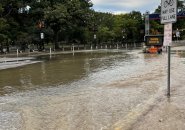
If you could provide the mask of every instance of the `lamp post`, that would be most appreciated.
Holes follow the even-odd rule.
[[[122,40],[124,43],[125,35],[126,30],[124,28],[122,31]]]
[[[124,43],[126,50],[128,46],[125,40],[126,40],[126,35],[127,37],[126,33],[126,29],[124,28],[123,27],[122,34],[122,42]]]
[[[97,50],[96,39],[97,37],[95,32],[94,31],[93,39],[94,43],[94,46]]]
[[[40,50],[44,50],[44,40],[45,36],[43,32],[43,29],[45,25],[44,26],[44,21],[42,20],[40,20],[39,23],[40,37],[41,42],[40,46]]]
[[[93,41],[95,48],[97,45],[97,41],[96,43],[97,39],[97,35],[96,34],[97,30],[97,26],[94,22],[93,24]]]

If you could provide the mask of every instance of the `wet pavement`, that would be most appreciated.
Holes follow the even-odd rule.
[[[184,128],[184,106],[183,102],[185,97],[183,93],[184,89],[184,77],[183,73],[185,69],[185,59],[183,50],[178,49],[178,51],[173,50],[172,61],[172,96],[168,101],[166,97],[167,72],[167,54],[163,53],[162,55],[152,54],[143,54],[140,50],[124,51],[103,51],[96,53],[91,52],[72,55],[56,55],[51,58],[45,57],[39,57],[38,60],[43,61],[36,64],[14,69],[0,71],[0,75],[17,74],[18,76],[13,80],[1,76],[0,87],[1,85],[0,108],[0,129],[5,130],[80,130],[105,130],[146,129],[153,129]],[[177,120],[176,124],[168,123]],[[5,83],[9,80],[10,82],[7,86]]]
[[[184,121],[185,123],[185,103],[184,105],[185,99],[185,85],[184,87],[185,81],[184,71],[185,69],[185,48],[183,47],[178,47],[174,48],[172,53],[176,55],[172,58],[172,62],[171,81],[171,95],[170,99],[165,97],[167,96],[163,95],[158,99],[160,99],[147,113],[140,116],[138,121],[133,125],[130,128],[134,130],[146,130],[150,129],[155,130],[184,130],[185,126]]]

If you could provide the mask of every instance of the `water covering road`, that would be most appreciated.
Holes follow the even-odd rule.
[[[47,56],[41,56],[36,59],[43,62],[41,62],[34,64],[0,71],[0,129],[5,130],[102,130],[123,128],[128,126],[137,119],[137,117],[145,111],[158,100],[160,96],[165,94],[166,84],[166,70],[167,56],[165,53],[161,55],[153,54],[144,54],[139,50],[126,51],[124,50],[104,50],[102,51],[94,51],[71,54],[67,54]],[[173,64],[172,69],[173,73],[176,67],[181,67],[181,71],[183,69],[185,61],[184,56],[184,52],[177,53],[179,52],[174,51],[173,55],[173,63],[179,63],[177,64]]]

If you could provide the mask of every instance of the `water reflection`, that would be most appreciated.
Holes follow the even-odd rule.
[[[113,52],[109,51],[102,51],[98,52],[91,52],[79,53],[75,53],[75,55],[71,54],[52,55],[51,59],[50,55],[46,56],[41,56],[37,57],[37,60],[41,60],[42,62],[34,64],[16,68],[11,69],[3,70],[0,71],[0,94],[4,94],[16,91],[20,91],[34,89],[44,87],[48,87],[57,86],[75,81],[91,74],[94,72],[98,72],[99,71],[107,69],[105,68],[113,67],[121,61],[123,61],[127,59],[130,59],[128,54],[124,52],[114,51]]]

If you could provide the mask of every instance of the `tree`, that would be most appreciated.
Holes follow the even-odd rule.
[[[123,36],[127,41],[133,42],[138,41],[142,41],[140,40],[144,37],[141,34],[141,32],[144,28],[144,21],[142,19],[142,15],[141,13],[136,11],[134,11],[130,12],[131,13],[116,16],[115,20],[115,24],[114,31],[115,29],[115,34],[117,34],[117,38],[120,38],[118,39],[123,40]]]
[[[2,18],[0,18],[0,49],[2,53],[3,46],[6,45],[7,45],[8,37],[8,31],[9,25],[7,23],[6,19]]]
[[[54,32],[55,46],[56,50],[58,47],[59,49],[58,40],[59,35],[63,34],[63,39],[67,39],[65,40],[71,41],[74,39],[76,39],[80,41],[84,41],[87,37],[84,37],[84,32],[87,32],[87,27],[89,19],[89,15],[91,4],[91,2],[87,0],[73,0],[71,1],[65,0],[61,2],[55,2],[57,3],[51,2],[53,5],[45,10],[45,19],[47,24],[53,31]]]
[[[59,5],[55,5],[52,7],[47,8],[47,11],[45,11],[45,18],[47,25],[47,26],[51,27],[52,31],[53,29],[54,35],[55,45],[55,49],[58,49],[59,48],[58,41],[58,36],[59,32],[62,28],[64,29],[66,28],[68,15],[66,6],[62,4],[57,4]]]
[[[87,39],[86,35],[84,35],[84,32],[88,32],[86,31],[89,24],[89,21],[91,17],[91,11],[90,9],[91,5],[90,1],[84,0],[86,1],[82,0],[77,0],[75,1],[71,1],[73,2],[68,1],[66,5],[68,12],[69,16],[70,16],[68,20],[68,30],[70,30],[70,32],[71,36],[72,36],[70,40],[75,39],[81,42],[85,42]]]
[[[159,20],[157,21],[152,21],[150,22],[152,30],[154,31],[152,32],[157,32],[155,31],[162,33],[163,33],[163,26],[160,22]],[[183,18],[178,18],[176,23],[173,24],[173,28],[174,32],[174,34],[177,29],[179,30],[181,30],[185,29],[185,25],[184,20]],[[185,6],[183,1],[178,0],[177,3],[177,9],[178,13],[177,11],[178,15],[179,15],[183,14],[185,11]],[[158,7],[155,11],[154,13],[159,13],[160,15],[161,10],[161,6],[158,6]],[[185,35],[183,31],[182,30],[181,36],[184,37],[185,37]]]

